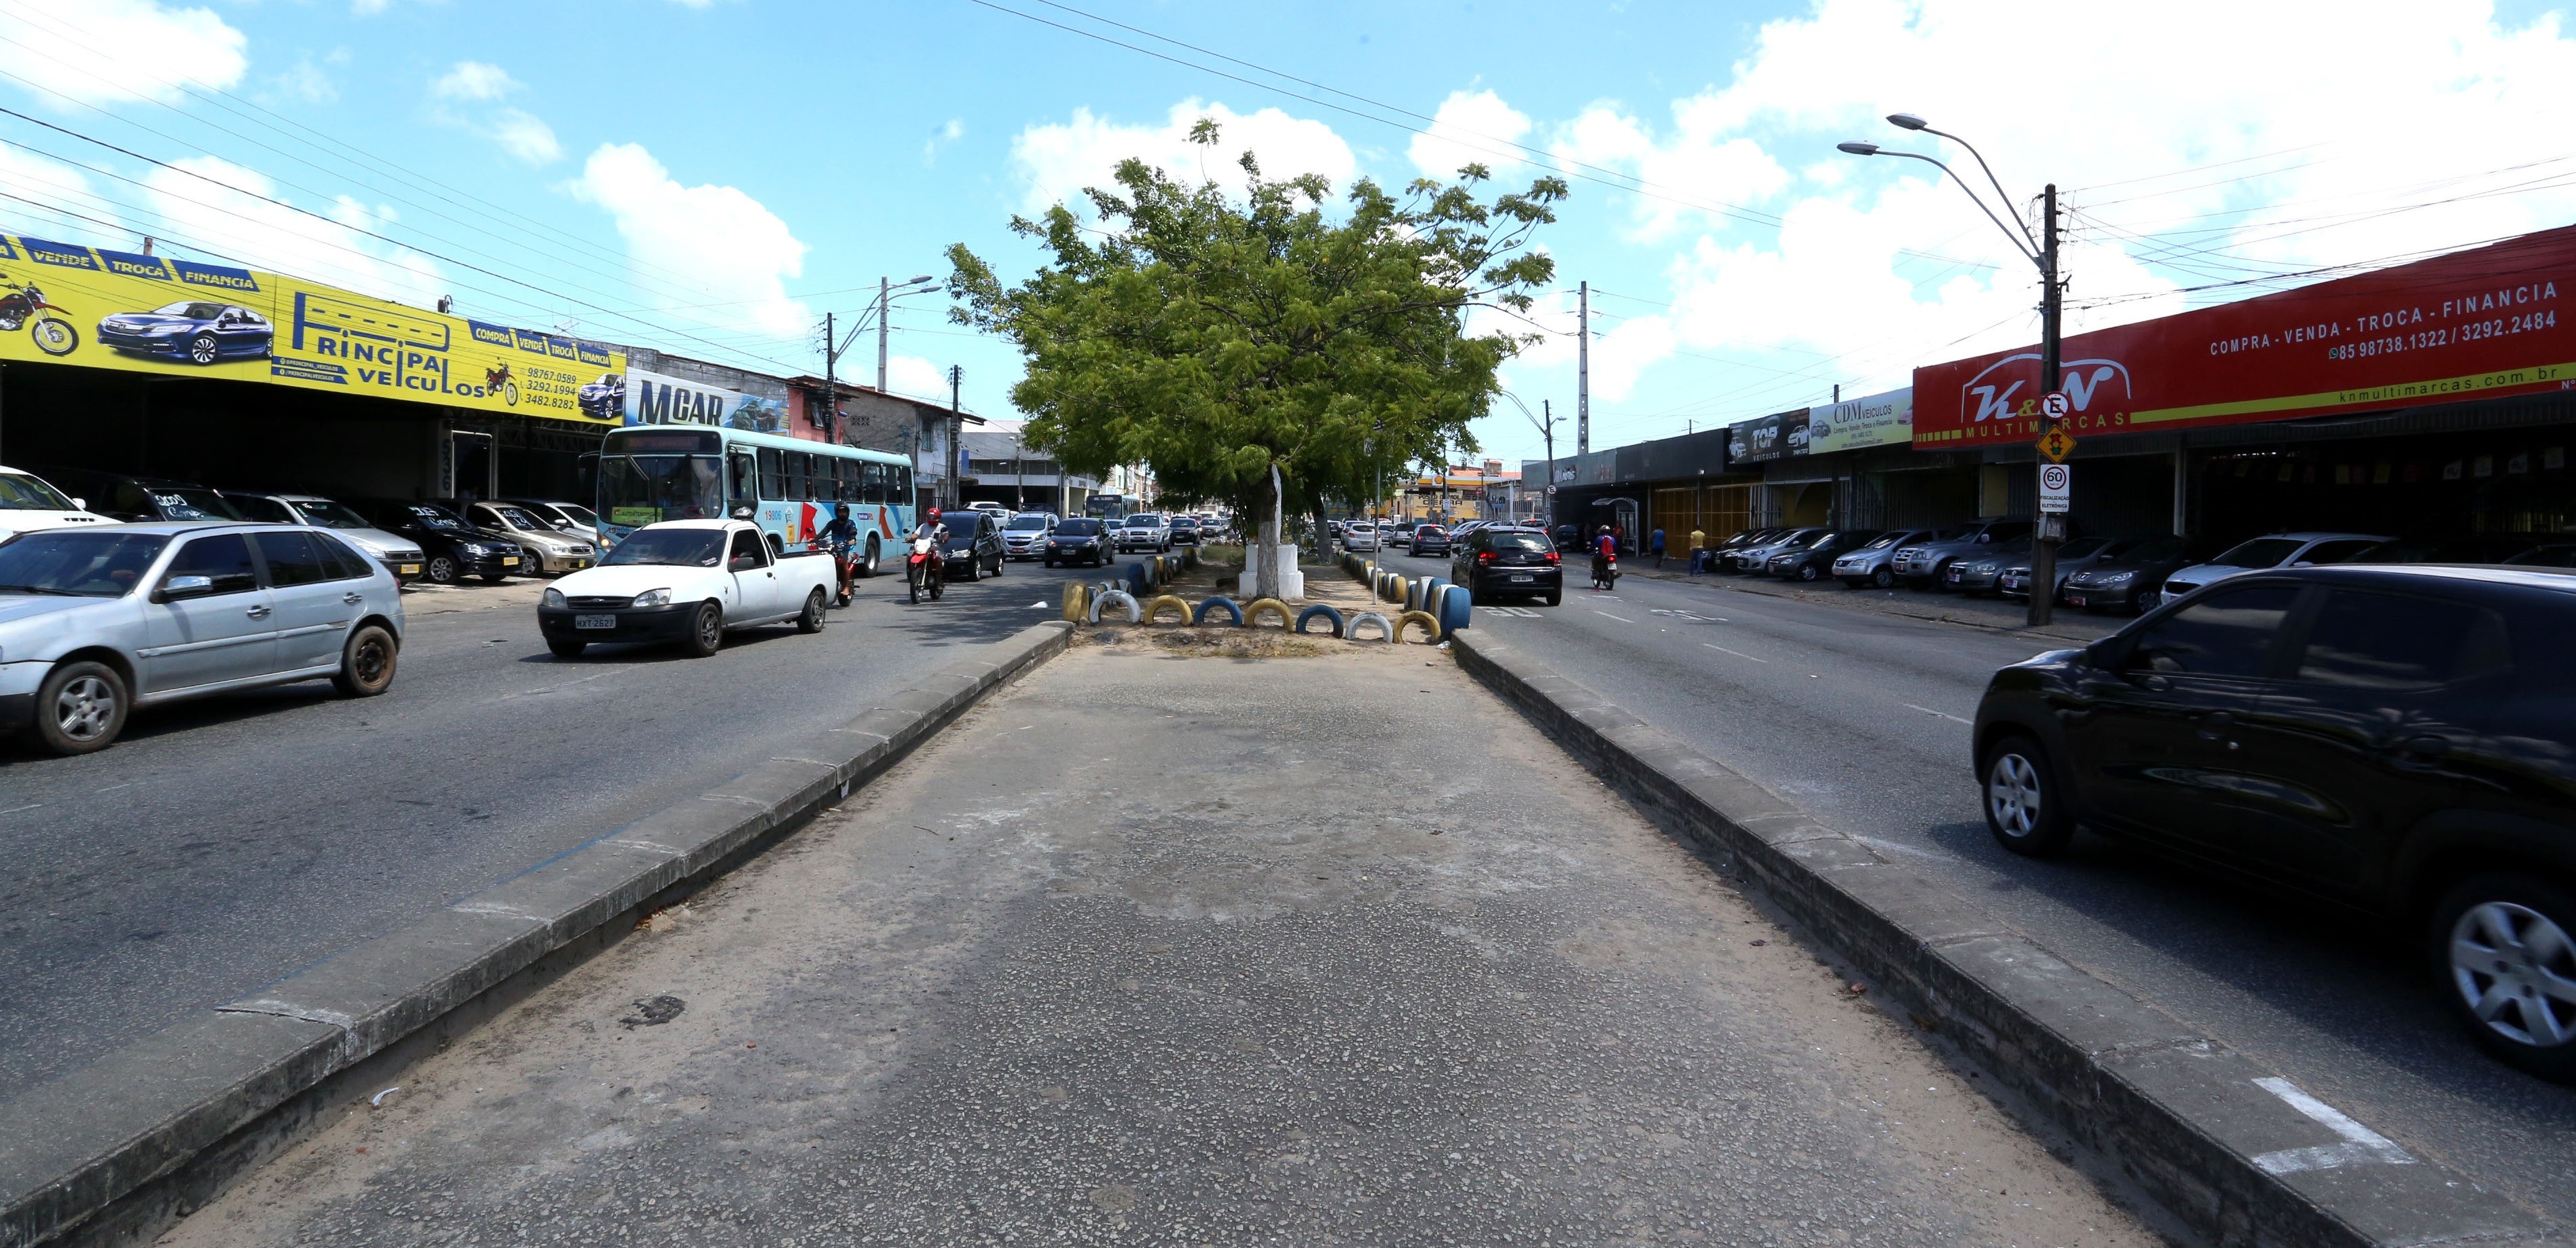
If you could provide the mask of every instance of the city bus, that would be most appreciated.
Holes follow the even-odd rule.
[[[802,545],[821,532],[833,517],[836,505],[847,504],[860,532],[859,575],[874,575],[886,553],[899,550],[914,521],[912,465],[900,455],[779,435],[708,426],[666,424],[615,429],[606,434],[597,468],[595,508],[603,551],[640,526],[666,520],[726,517],[752,521],[761,527],[775,551]]]
[[[1085,514],[1109,524],[1115,524],[1123,520],[1133,507],[1133,501],[1125,496],[1115,493],[1094,493],[1085,501]]]

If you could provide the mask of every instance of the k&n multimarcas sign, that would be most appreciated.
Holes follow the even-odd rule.
[[[2576,320],[2560,317],[2562,293],[2576,293],[2576,227],[2566,227],[2410,264],[2064,339],[2061,387],[2072,402],[2067,427],[2076,434],[2159,430],[2279,420],[2558,390],[2576,383]],[[1922,368],[1914,372],[1913,443],[1924,450],[2030,439],[2039,434],[2040,360],[2035,346]]]

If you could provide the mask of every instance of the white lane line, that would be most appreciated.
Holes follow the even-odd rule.
[[[1700,643],[1708,648],[1759,663],[1767,663],[1767,660],[1710,643]]]
[[[641,664],[630,664],[549,685],[506,694],[492,701],[506,701],[552,693],[564,689],[635,670]]]
[[[1635,622],[1624,617],[1620,617],[1608,612],[1595,610],[1595,614],[1604,616],[1622,622]]]
[[[1962,724],[1972,724],[1972,721],[1958,716],[1913,704],[1899,704],[1907,709],[1911,709]]]
[[[2416,1160],[2397,1145],[2297,1087],[2287,1079],[2273,1077],[2252,1081],[2306,1116],[2326,1126],[2345,1141],[2341,1144],[2284,1150],[2258,1155],[2253,1160],[2258,1167],[2275,1175],[2334,1168],[2352,1164],[2415,1164]]]
[[[44,803],[35,803],[6,809],[0,809],[0,815],[7,815],[40,808]]]

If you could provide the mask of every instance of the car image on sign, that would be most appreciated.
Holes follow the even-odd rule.
[[[264,358],[270,353],[275,328],[255,312],[241,306],[198,300],[183,300],[146,312],[115,313],[100,320],[97,330],[100,343],[125,353],[174,356],[204,367],[228,358]]]

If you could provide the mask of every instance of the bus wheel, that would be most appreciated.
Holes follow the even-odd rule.
[[[879,574],[880,554],[879,538],[872,535],[866,542],[864,557],[855,570],[855,576],[865,578],[871,578]]]

